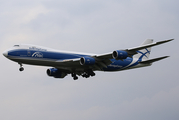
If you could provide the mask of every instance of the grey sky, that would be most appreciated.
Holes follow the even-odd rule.
[[[94,53],[100,53],[112,52],[113,50],[134,47],[140,45],[146,39],[151,38],[156,41],[174,38],[176,39],[169,43],[156,47],[152,48],[151,58],[168,55],[171,57],[159,62],[155,63],[150,67],[126,71],[110,73],[105,72],[96,72],[96,76],[88,79],[84,79],[80,77],[78,81],[73,81],[70,75],[62,80],[51,78],[46,75],[46,67],[24,65],[26,71],[22,72],[18,72],[19,66],[17,63],[10,61],[1,55],[0,57],[1,61],[0,90],[0,120],[30,120],[34,119],[41,120],[109,120],[115,120],[119,119],[124,120],[166,120],[170,119],[175,120],[179,120],[179,106],[178,102],[179,100],[178,61],[179,57],[178,53],[179,49],[178,35],[179,27],[179,11],[178,6],[179,2],[175,0],[124,0],[126,1],[118,0],[85,0],[87,1],[79,0],[25,0],[7,1],[0,1],[0,53],[18,43],[24,43],[35,44],[61,50],[65,50]]]

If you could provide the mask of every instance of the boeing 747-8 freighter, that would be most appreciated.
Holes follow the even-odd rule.
[[[48,69],[47,70],[47,74],[50,76],[57,78],[63,78],[70,73],[74,80],[76,80],[79,78],[76,76],[81,76],[87,78],[91,76],[95,76],[94,70],[95,71],[119,71],[123,70],[136,68],[150,66],[154,62],[161,60],[168,57],[169,56],[160,57],[152,59],[148,59],[151,52],[151,47],[165,43],[173,40],[174,39],[166,40],[162,41],[153,43],[153,39],[147,39],[143,44],[137,47],[127,49],[117,50],[104,54],[99,54],[101,55],[95,54],[82,53],[72,52],[67,52],[43,47],[34,45],[21,44],[15,45],[10,49],[4,52],[3,55],[9,59],[18,63],[19,63],[20,66],[19,70],[23,72],[24,69],[22,65],[25,64],[33,65],[46,66],[53,67]]]

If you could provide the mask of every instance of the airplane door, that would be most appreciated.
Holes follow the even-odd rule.
[[[29,51],[27,51],[27,56],[30,57],[31,56],[31,52]]]

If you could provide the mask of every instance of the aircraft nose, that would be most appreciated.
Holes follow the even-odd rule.
[[[8,55],[8,51],[4,51],[3,54],[6,58]]]

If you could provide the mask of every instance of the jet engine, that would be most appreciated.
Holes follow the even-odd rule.
[[[47,75],[55,78],[64,78],[67,74],[68,73],[62,72],[59,70],[55,68],[49,68],[51,69],[47,69]]]
[[[113,58],[117,60],[120,59],[126,59],[128,57],[128,53],[125,51],[117,50],[112,52],[114,53],[112,54]]]
[[[95,63],[95,59],[91,57],[82,57],[80,60],[80,64],[83,65],[94,65]]]

